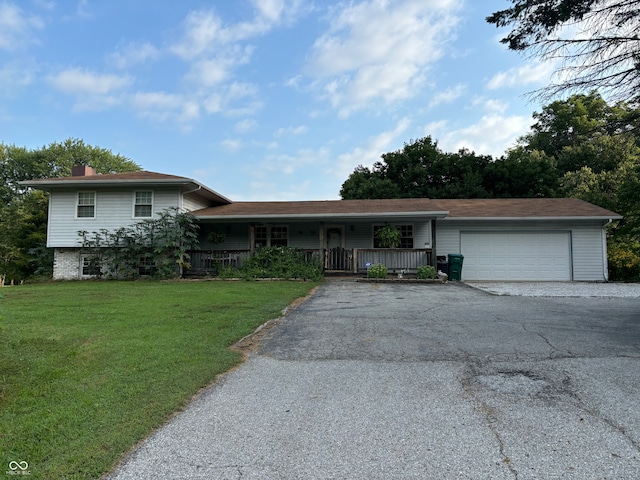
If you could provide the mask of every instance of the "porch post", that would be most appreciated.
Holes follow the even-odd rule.
[[[325,241],[324,222],[320,222],[319,227],[319,241],[320,245],[319,246],[320,258],[324,271],[325,265]]]
[[[250,252],[253,254],[255,250],[255,224],[251,223],[249,226],[249,230]]]
[[[431,244],[432,246],[431,261],[431,265],[437,268],[436,246],[436,220],[435,218],[431,220],[432,228],[432,240]]]

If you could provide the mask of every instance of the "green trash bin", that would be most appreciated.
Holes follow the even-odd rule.
[[[449,280],[454,280],[461,281],[461,276],[464,256],[460,254],[448,254]]]

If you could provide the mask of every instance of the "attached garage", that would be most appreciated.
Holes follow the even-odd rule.
[[[571,261],[571,236],[569,231],[546,232],[472,232],[460,231],[461,252],[464,256],[463,280],[477,280],[568,281],[572,280]]]
[[[621,218],[618,214],[577,199],[543,198],[526,199],[447,199],[437,200],[440,209],[449,213],[446,217],[437,219],[435,223],[435,244],[437,257],[444,257],[449,254],[464,254],[462,281],[608,281],[606,228],[611,222]]]

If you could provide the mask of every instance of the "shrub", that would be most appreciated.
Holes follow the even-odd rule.
[[[369,267],[368,272],[368,276],[371,278],[378,278],[383,279],[387,277],[387,269],[384,265],[380,264],[374,264]]]
[[[614,281],[635,282],[640,281],[640,242],[630,242],[628,243],[613,243],[609,245],[608,252],[608,260],[609,264],[610,280]]]
[[[299,249],[288,247],[262,247],[255,252],[250,259],[245,262],[240,271],[242,279],[269,278],[300,279],[316,281],[322,279],[322,266],[317,256],[313,256],[309,257],[305,251]]]
[[[419,266],[417,269],[417,278],[420,279],[433,279],[437,278],[437,273],[435,267],[431,266]]]

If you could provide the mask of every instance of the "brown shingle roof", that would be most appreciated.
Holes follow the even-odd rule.
[[[171,182],[176,181],[193,182],[190,178],[147,171],[130,172],[111,174],[101,174],[82,176],[78,176],[56,177],[44,179],[32,180],[23,183],[31,185],[48,184],[52,183],[56,184],[60,184],[80,182],[88,182],[92,183],[99,182],[113,182],[124,181],[128,182],[139,181],[167,181]]]
[[[165,186],[172,185],[181,187],[184,192],[192,190],[197,194],[215,203],[230,203],[231,201],[225,197],[195,180],[185,177],[146,171],[124,173],[61,177],[24,181],[19,183],[24,185],[45,190],[53,188],[68,187],[98,187],[127,185],[152,186],[161,185]]]
[[[579,217],[620,218],[618,214],[587,202],[573,198],[519,198],[515,199],[452,199],[434,200],[445,210],[449,211],[448,218],[547,218],[562,217],[566,218]]]
[[[412,215],[447,216],[447,218],[576,218],[620,218],[616,213],[577,199],[538,198],[532,199],[429,199],[420,198],[414,199],[348,200],[324,201],[260,202],[235,202],[231,204],[199,210],[193,213],[199,218],[235,218],[304,217],[331,216]]]

